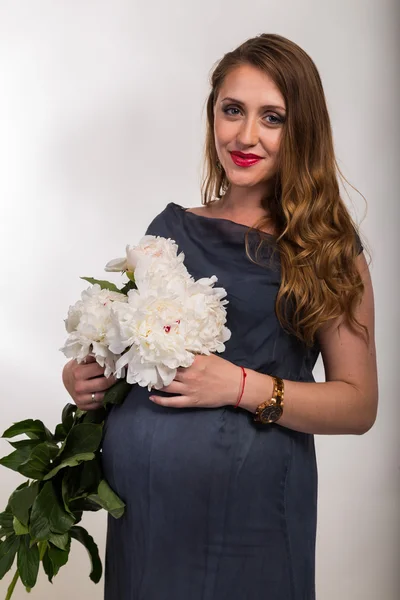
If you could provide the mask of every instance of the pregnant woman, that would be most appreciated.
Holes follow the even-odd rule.
[[[340,195],[330,122],[320,76],[311,58],[294,43],[278,35],[261,34],[226,54],[214,69],[207,106],[207,131],[201,207],[189,209],[170,202],[149,225],[146,233],[173,238],[185,255],[185,264],[195,279],[216,274],[229,299],[227,325],[232,333],[223,355],[197,356],[191,367],[179,369],[172,383],[160,391],[134,386],[122,406],[113,407],[106,422],[103,446],[104,472],[111,486],[127,504],[123,518],[108,523],[105,583],[105,600],[313,600],[315,596],[315,548],[317,505],[317,475],[314,434],[363,434],[371,428],[376,418],[378,395],[374,335],[374,306],[370,275],[358,232]],[[80,409],[95,409],[113,382],[94,361],[79,365],[70,360],[63,371],[64,384]],[[327,381],[315,383],[312,370],[321,352]]]

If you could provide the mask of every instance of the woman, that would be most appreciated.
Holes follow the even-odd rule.
[[[376,418],[378,390],[374,339],[374,312],[371,280],[358,235],[339,193],[330,123],[320,77],[310,57],[295,44],[280,36],[262,34],[224,56],[214,70],[207,107],[206,171],[201,207],[189,210],[171,202],[151,223],[146,233],[173,238],[185,254],[186,267],[195,278],[217,274],[219,284],[228,291],[228,326],[233,333],[222,355],[197,356],[191,368],[179,369],[173,382],[158,393],[135,385],[122,406],[114,407],[107,420],[103,446],[104,471],[110,484],[126,502],[126,514],[119,520],[109,519],[105,584],[106,600],[310,600],[315,598],[315,546],[317,499],[317,473],[313,434],[362,434],[370,430]],[[80,409],[95,409],[114,379],[105,379],[97,363],[78,365],[71,361],[64,369],[64,383]],[[324,362],[327,382],[315,383],[312,371],[320,352]]]

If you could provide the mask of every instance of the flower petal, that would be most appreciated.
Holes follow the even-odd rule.
[[[110,272],[118,272],[125,271],[127,267],[127,262],[126,258],[119,258],[111,260],[107,263],[105,267],[105,271]]]

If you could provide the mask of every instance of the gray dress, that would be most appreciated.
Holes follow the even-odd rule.
[[[105,598],[111,600],[312,600],[315,596],[314,574],[317,503],[317,470],[313,435],[294,431],[277,424],[266,426],[257,425],[248,411],[231,407],[178,409],[159,406],[148,400],[149,391],[135,384],[122,406],[114,407],[107,418],[103,446],[104,471],[109,483],[126,503],[126,513],[120,520],[109,518],[106,555]],[[313,382],[312,371],[319,353],[317,345],[308,350],[298,339],[284,332],[277,319],[274,308],[280,281],[279,254],[268,264],[274,244],[273,236],[266,236],[271,242],[263,252],[267,267],[254,264],[246,257],[244,237],[247,227],[225,219],[210,218],[191,213],[171,202],[150,224],[147,233],[173,238],[185,255],[185,264],[194,278],[218,276],[218,285],[227,289],[227,325],[232,333],[222,357],[238,365],[289,380]],[[258,232],[251,232],[252,246],[258,242]]]

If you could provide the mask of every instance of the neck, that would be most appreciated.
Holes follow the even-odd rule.
[[[238,217],[241,218],[245,217],[250,218],[259,218],[262,216],[268,216],[268,212],[262,202],[268,192],[264,184],[262,187],[255,186],[251,188],[246,188],[230,185],[224,196],[216,203],[216,208],[220,213],[234,218]]]

